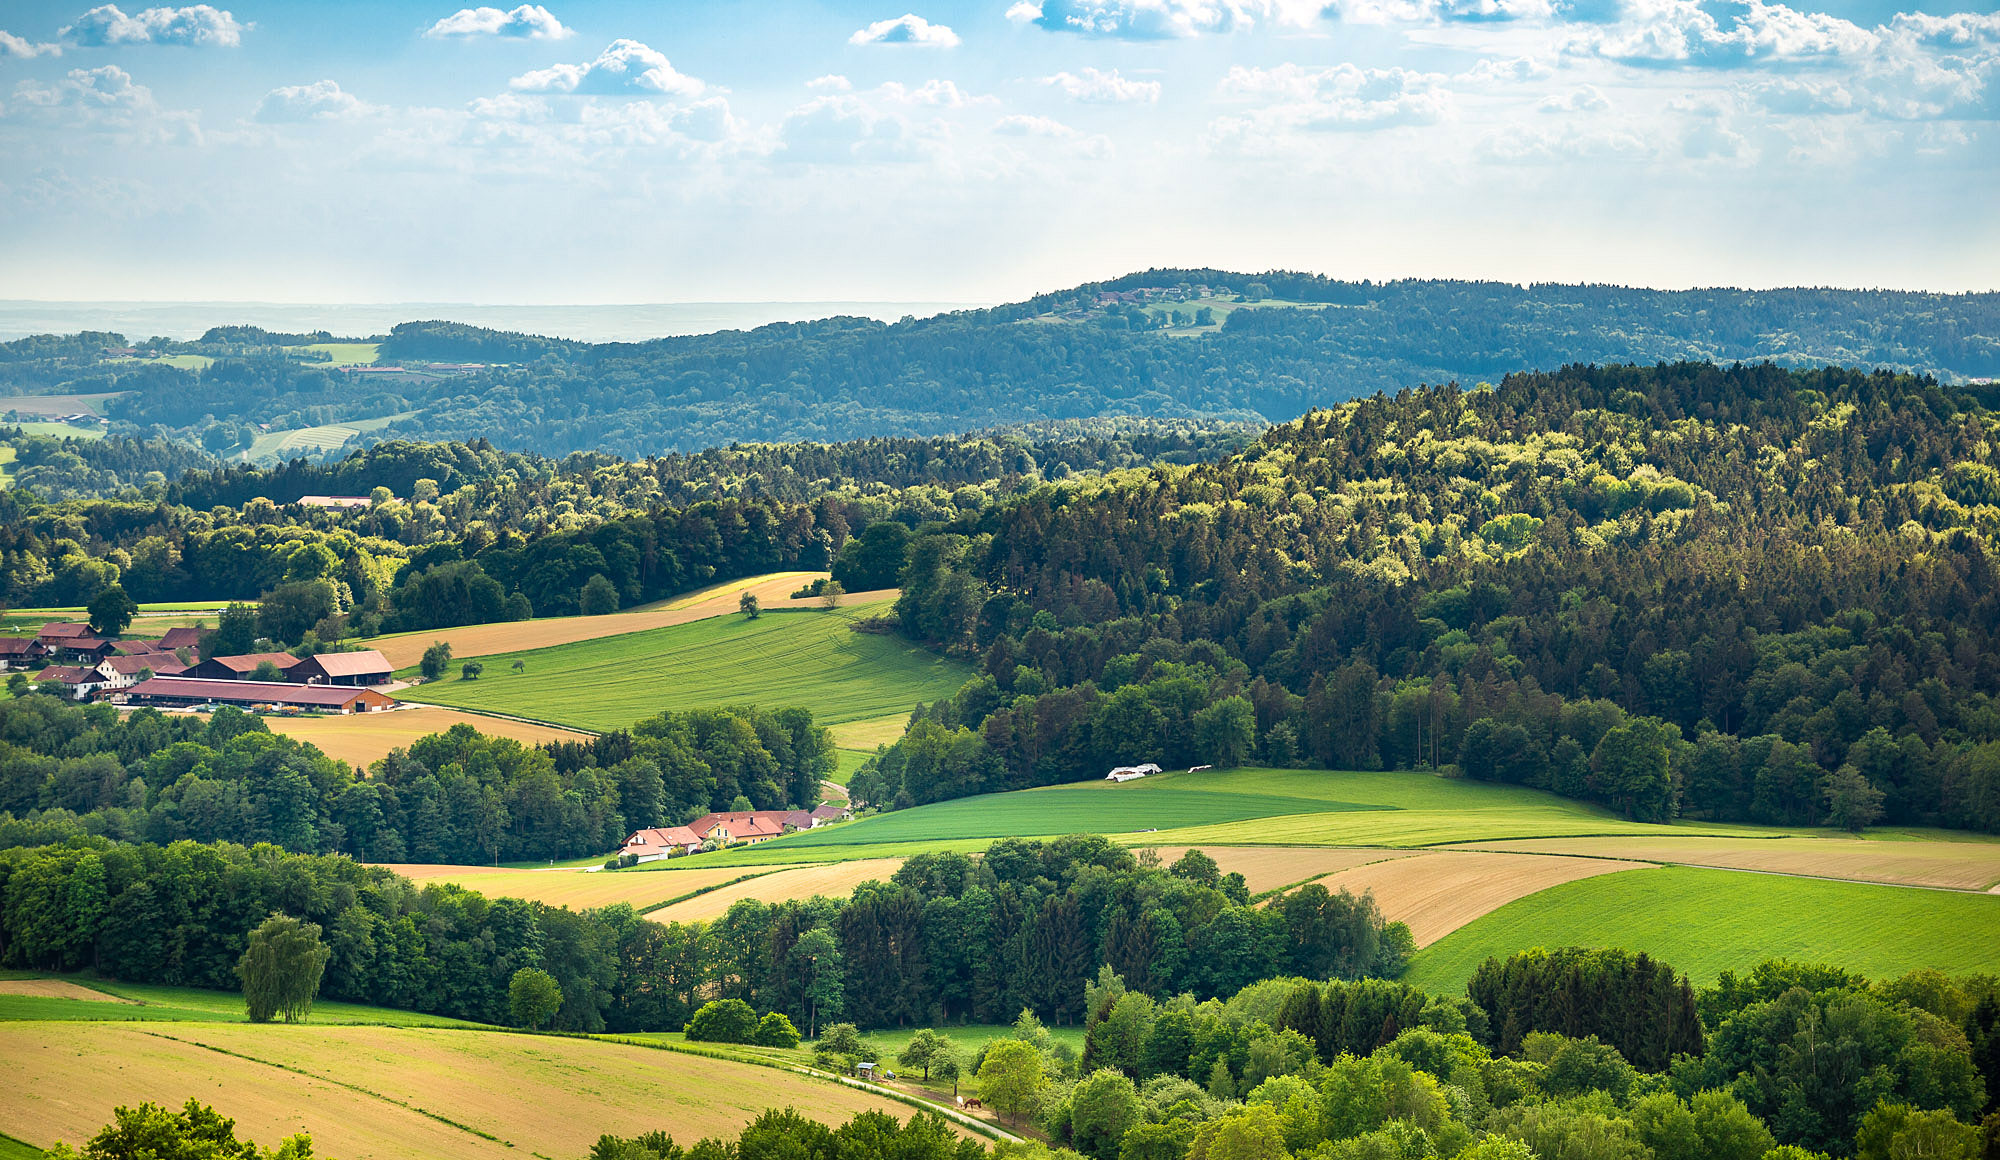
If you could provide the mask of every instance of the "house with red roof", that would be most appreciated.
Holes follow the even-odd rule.
[[[688,827],[676,826],[640,829],[627,837],[620,850],[621,856],[631,856],[641,863],[700,852],[705,839]]]

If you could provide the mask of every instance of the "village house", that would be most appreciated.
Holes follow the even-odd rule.
[[[248,708],[265,706],[341,714],[383,711],[394,706],[395,702],[375,689],[241,680],[156,676],[127,689],[122,696],[130,703],[168,707],[225,704]]]
[[[47,654],[66,662],[87,662],[92,664],[113,652],[115,642],[100,636],[86,624],[67,622],[51,622],[44,625],[36,637],[37,642]]]
[[[269,662],[283,673],[287,673],[301,662],[289,653],[277,652],[213,657],[189,667],[185,674],[189,678],[208,680],[249,680],[262,663]]]
[[[95,670],[103,679],[99,691],[129,688],[149,676],[183,674],[187,669],[170,653],[153,653],[128,656],[112,656],[99,663]]]
[[[0,671],[40,668],[48,652],[37,639],[24,637],[0,637]]]
[[[360,686],[382,684],[391,681],[393,669],[382,653],[374,649],[365,651],[322,653],[298,662],[286,671],[286,679],[298,683]]]
[[[201,629],[194,627],[175,627],[167,630],[160,639],[160,647],[167,651],[199,648]]]
[[[620,850],[621,856],[631,856],[641,863],[672,857],[682,856],[699,852],[703,845],[703,838],[687,826],[640,829],[627,837]]]
[[[84,700],[105,684],[105,678],[94,667],[71,665],[51,665],[36,673],[33,679],[37,685],[52,685],[58,687],[62,695],[77,700]]]
[[[713,840],[719,845],[752,844],[804,829],[810,829],[815,823],[811,813],[800,810],[759,811],[711,813],[690,823],[688,828],[705,841]]]
[[[821,804],[812,811],[813,825],[817,826],[851,818],[852,814],[850,809],[844,806],[829,804]]]

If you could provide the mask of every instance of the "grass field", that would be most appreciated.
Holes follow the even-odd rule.
[[[15,1079],[0,1090],[0,1131],[38,1146],[80,1142],[111,1118],[113,1107],[151,1101],[174,1107],[194,1096],[238,1121],[238,1132],[269,1146],[291,1132],[310,1131],[318,1154],[354,1158],[468,1158],[530,1155],[561,1160],[584,1155],[601,1132],[627,1135],[662,1127],[683,1140],[733,1132],[767,1108],[791,1106],[835,1124],[862,1110],[881,1109],[907,1115],[911,1109],[879,1097],[767,1067],[598,1040],[409,1028],[328,1026],[317,1021],[298,1025],[0,1022],[0,1052]]]
[[[616,729],[663,710],[733,704],[807,707],[819,722],[834,723],[879,717],[954,693],[970,674],[968,666],[924,652],[891,637],[849,631],[854,620],[880,612],[878,605],[829,612],[777,612],[754,619],[722,615],[693,623],[519,653],[501,653],[485,658],[485,675],[475,682],[447,679],[411,689],[400,695],[414,701],[504,712],[565,725],[600,730]],[[515,659],[525,662],[524,672],[511,670]]]
[[[417,665],[425,649],[436,640],[451,644],[456,659],[514,653],[628,634],[736,613],[742,590],[754,591],[765,609],[819,607],[816,599],[793,601],[788,594],[801,586],[800,573],[775,573],[678,597],[670,602],[658,602],[607,615],[557,617],[389,635],[367,640],[366,645],[380,650],[398,669]],[[896,598],[894,589],[875,592],[846,594],[841,601],[842,607],[868,605]]]
[[[240,994],[200,989],[123,983],[73,977],[53,978],[35,973],[9,971],[0,975],[0,1025],[13,1021],[248,1022]],[[320,1000],[314,1006],[312,1020],[322,1024],[358,1024],[403,1027],[463,1028],[480,1026],[465,1021],[401,1010]],[[77,997],[79,992],[92,993],[90,998]]]
[[[1712,869],[1662,867],[1605,875],[1559,885],[1503,906],[1449,934],[1417,955],[1405,980],[1439,993],[1459,993],[1472,972],[1488,957],[1537,946],[1614,946],[1649,953],[1684,972],[1699,986],[1711,983],[1722,969],[1742,971],[1767,958],[1782,957],[1837,964],[1882,979],[1927,966],[1951,973],[2000,971],[2000,897]]]
[[[284,348],[288,351],[324,353],[330,356],[330,360],[322,363],[316,362],[308,365],[327,366],[348,366],[373,364],[377,359],[379,344],[354,342],[350,343],[318,343]]]
[[[437,708],[414,706],[384,713],[297,717],[270,716],[264,719],[270,730],[315,745],[330,757],[364,767],[426,735],[444,731],[460,723],[468,724],[487,735],[512,738],[530,745],[551,741],[587,739],[586,735],[559,728]]]
[[[2000,842],[1978,836],[1937,832],[1913,838],[1899,835],[1866,838],[1824,837],[1761,839],[1665,836],[1653,837],[1577,838],[1479,844],[1478,848],[1609,858],[1634,858],[1648,861],[1978,891],[1992,890],[2000,880]]]
[[[1781,833],[1741,827],[1664,827],[1630,823],[1583,803],[1520,787],[1445,779],[1422,773],[1245,769],[1219,772],[1169,773],[1121,785],[1096,781],[949,801],[875,816],[850,825],[807,832],[765,844],[760,850],[781,857],[810,857],[825,848],[1087,832],[1117,835],[1128,844],[1231,845],[1416,846],[1517,837],[1683,833]],[[852,849],[838,856],[864,856]]]
[[[257,436],[241,457],[250,461],[273,461],[296,455],[333,450],[340,447],[361,434],[380,429],[415,412],[295,429],[265,432]]]
[[[126,392],[110,392],[106,393],[15,396],[0,396],[0,415],[12,412],[25,418],[31,415],[54,416],[84,412],[103,414],[106,401]]]

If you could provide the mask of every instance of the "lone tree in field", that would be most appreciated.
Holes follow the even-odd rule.
[[[761,610],[759,601],[754,592],[744,591],[739,600],[739,611],[747,617],[754,620],[759,617]]]
[[[267,1022],[279,1014],[289,1023],[306,1017],[318,992],[331,951],[322,943],[320,926],[282,914],[273,914],[250,933],[248,947],[235,968],[243,984],[247,1010],[251,1022]]]
[[[462,667],[460,679],[468,681],[478,680],[483,671],[483,663],[476,661],[466,661]]]
[[[427,680],[436,680],[442,677],[450,661],[452,653],[451,645],[444,641],[437,641],[427,647],[420,662],[420,671]]]
[[[524,967],[515,972],[511,978],[509,988],[509,1005],[512,1016],[516,1023],[532,1030],[537,1029],[560,1009],[563,997],[559,983],[552,975],[538,968]]]
[[[840,597],[845,594],[845,588],[837,581],[828,579],[822,586],[818,597],[824,610],[831,611],[837,609]]]
[[[125,631],[138,611],[138,606],[120,585],[111,585],[100,592],[88,604],[88,623],[93,630],[104,636],[116,636]]]

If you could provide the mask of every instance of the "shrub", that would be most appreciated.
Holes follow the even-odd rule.
[[[753,1008],[740,999],[713,1000],[700,1008],[688,1022],[684,1029],[687,1040],[694,1041],[746,1044],[752,1043],[759,1028],[759,1022]]]
[[[770,1047],[795,1048],[802,1038],[787,1016],[779,1012],[772,1012],[765,1015],[756,1027],[753,1040],[757,1045]]]

